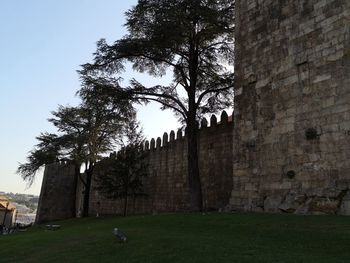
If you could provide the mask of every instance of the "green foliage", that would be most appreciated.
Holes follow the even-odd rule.
[[[103,104],[102,100],[97,103],[94,101],[88,104],[83,104],[77,107],[59,107],[58,111],[52,113],[54,117],[48,120],[53,123],[61,134],[61,140],[67,159],[78,160],[82,162],[90,162],[94,163],[105,153],[113,150],[117,142],[123,131],[123,127],[129,120],[134,118],[134,112],[132,108],[120,107],[121,108],[113,107],[109,108],[107,104]]]
[[[124,198],[124,217],[127,212],[128,200],[129,196],[135,198],[141,195],[146,195],[143,186],[143,179],[147,174],[147,170],[148,166],[146,161],[146,153],[143,149],[144,140],[142,133],[138,128],[138,124],[135,122],[130,122],[126,129],[124,139],[124,145],[119,152],[116,153],[109,158],[102,160],[99,164],[101,168],[99,173],[96,177],[97,185],[96,189],[102,194],[111,199]]]
[[[133,145],[128,145],[117,153],[112,157],[100,162],[104,169],[96,178],[98,185],[97,190],[108,198],[114,199],[123,198],[130,196],[145,195],[143,187],[142,178],[147,176],[147,165],[145,161],[145,152],[142,151],[142,147]]]
[[[1,237],[2,242],[0,262],[24,262],[116,262],[125,263],[150,262],[155,263],[174,262],[191,263],[195,262],[208,263],[256,262],[305,263],[334,263],[349,262],[350,254],[348,247],[350,239],[349,217],[331,216],[305,216],[266,214],[214,213],[205,215],[199,214],[182,214],[138,216],[124,218],[118,217],[77,219],[58,222],[63,226],[57,231],[46,231],[38,227],[32,229],[25,233]],[[111,231],[117,227],[127,234],[128,242],[121,245]]]
[[[61,160],[68,160],[73,162],[79,166],[83,163],[89,164],[92,168],[96,161],[102,158],[105,153],[113,150],[124,130],[124,126],[135,117],[135,112],[131,105],[126,101],[117,101],[113,98],[102,96],[91,98],[87,96],[80,96],[84,100],[80,105],[75,107],[67,106],[59,106],[57,111],[52,112],[53,117],[47,120],[57,128],[57,134],[42,133],[37,139],[39,143],[29,154],[27,158],[27,162],[19,165],[17,172],[27,181],[31,184],[35,177],[36,173],[43,165],[52,163]]]
[[[27,157],[27,162],[23,164],[20,164],[16,172],[22,176],[23,180],[27,181],[30,186],[34,182],[35,176],[37,172],[43,165],[52,163],[58,160],[61,156],[60,151],[61,150],[60,139],[56,134],[43,133],[36,138],[39,142],[32,151],[30,151]]]
[[[198,116],[210,112],[215,112],[232,105],[233,71],[228,65],[233,65],[234,25],[234,1],[222,0],[218,1],[206,0],[199,1],[187,0],[139,0],[137,5],[126,13],[128,34],[110,45],[103,39],[98,42],[93,64],[85,64],[80,72],[84,84],[82,92],[92,91],[98,86],[105,88],[107,93],[110,89],[121,92],[125,92],[135,100],[143,102],[157,101],[163,104],[164,109],[170,108],[184,120],[188,119],[189,111],[194,110]],[[140,72],[146,72],[153,76],[162,76],[170,69],[173,74],[173,82],[167,86],[157,85],[153,87],[147,87],[133,78],[129,87],[120,87],[119,82],[119,74],[123,71],[126,62],[131,62],[134,69]],[[190,104],[194,99],[195,101],[192,110]],[[186,97],[181,96],[185,91]]]
[[[80,72],[83,85],[80,94],[97,94],[102,91],[117,97],[126,99],[139,103],[159,102],[163,109],[170,109],[187,125],[188,145],[188,179],[190,191],[191,206],[194,211],[202,210],[203,205],[198,160],[197,127],[196,123],[204,114],[217,112],[233,105],[233,66],[234,28],[235,0],[139,0],[137,5],[126,13],[128,34],[109,45],[103,38],[98,42],[93,63],[84,64]],[[157,85],[150,87],[135,79],[130,79],[130,85],[126,87],[120,86],[120,74],[124,71],[126,63],[131,63],[134,70],[142,73],[147,72],[150,76],[160,77],[170,71],[173,75],[170,85]]]

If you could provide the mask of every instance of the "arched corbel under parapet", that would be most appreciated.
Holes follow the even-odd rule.
[[[210,126],[212,127],[217,125],[217,117],[214,115],[212,115],[210,119]]]
[[[150,144],[150,149],[153,150],[155,149],[155,140],[156,139],[152,138]]]
[[[150,141],[146,140],[145,145],[144,149],[145,147],[145,150],[149,150],[149,142]]]
[[[156,147],[157,149],[161,147],[161,139],[159,136],[156,141]]]
[[[208,122],[206,118],[203,118],[201,121],[201,128],[205,128],[208,127]]]
[[[221,113],[221,117],[220,124],[224,124],[228,123],[228,115],[226,111],[224,111]]]
[[[178,129],[177,134],[177,135],[176,139],[179,140],[177,139],[182,139],[183,135],[182,133],[182,129]]]
[[[163,146],[166,146],[168,143],[168,134],[165,132],[163,135]]]
[[[175,141],[175,132],[172,130],[171,129],[170,136],[170,142],[171,142]]]

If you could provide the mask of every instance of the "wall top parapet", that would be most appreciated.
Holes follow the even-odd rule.
[[[153,150],[161,148],[166,146],[177,141],[182,140],[186,137],[186,130],[183,126],[182,128],[178,129],[176,133],[172,129],[169,134],[165,131],[163,135],[164,136],[156,138],[151,138],[151,140],[147,140],[144,145],[144,150]],[[210,118],[210,122],[206,118],[202,118],[200,122],[200,127],[198,123],[199,132],[210,129],[216,129],[224,127],[224,126],[233,124],[233,113],[229,116],[226,111],[222,111],[220,118],[220,122],[214,113]],[[209,122],[211,126],[208,126]]]

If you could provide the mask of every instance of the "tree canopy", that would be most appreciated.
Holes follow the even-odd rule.
[[[137,4],[126,13],[128,34],[110,45],[102,38],[97,44],[97,49],[92,63],[84,64],[80,72],[83,84],[82,93],[87,94],[94,94],[103,90],[111,95],[128,98],[133,101],[143,103],[154,101],[162,104],[162,109],[171,109],[186,123],[188,138],[188,176],[191,195],[191,205],[194,210],[202,209],[202,203],[201,188],[198,165],[197,138],[197,121],[205,114],[219,111],[232,105],[233,94],[233,78],[234,12],[235,2],[231,0],[139,0]],[[156,77],[160,77],[169,72],[173,75],[172,82],[168,85],[157,85],[149,87],[136,79],[130,79],[130,85],[122,86],[120,80],[120,75],[125,69],[126,63],[131,63],[134,70],[147,73]]]
[[[233,82],[233,71],[234,19],[234,1],[153,0],[149,1],[140,0],[137,5],[126,13],[128,34],[110,45],[103,38],[98,42],[93,63],[85,64],[80,72],[87,89],[91,87],[90,83],[97,83],[106,87],[122,89],[131,93],[134,99],[145,101],[156,101],[162,103],[164,108],[171,108],[185,120],[189,117],[190,105],[190,99],[194,99],[194,107],[198,117],[206,113],[215,112],[231,106]],[[140,72],[146,72],[153,76],[162,76],[170,69],[173,74],[173,82],[167,86],[158,85],[151,87],[147,87],[135,79],[131,79],[131,85],[123,88],[119,85],[119,75],[125,68],[126,62],[131,62],[134,69]]]
[[[43,165],[62,160],[69,161],[75,165],[76,169],[76,177],[79,177],[85,187],[84,192],[83,216],[88,214],[89,196],[93,169],[97,161],[103,158],[106,153],[113,151],[118,144],[125,131],[125,126],[135,118],[135,111],[128,101],[124,100],[119,100],[115,97],[103,95],[90,97],[81,93],[82,103],[76,107],[68,106],[59,106],[57,111],[52,112],[53,117],[48,119],[57,129],[57,133],[43,133],[38,137],[39,143],[29,154],[27,158],[27,162],[19,165],[17,172],[27,181],[31,184],[35,177],[36,173]],[[85,166],[85,173],[81,176],[80,169],[83,163]]]
[[[147,174],[147,168],[148,164],[146,158],[147,152],[143,150],[144,139],[141,131],[138,127],[138,125],[134,120],[126,126],[126,131],[124,136],[121,150],[107,158],[101,161],[102,168],[96,177],[97,183],[96,189],[106,197],[112,199],[118,199],[116,198],[124,199],[124,208],[123,215],[126,216],[128,208],[128,201],[129,197],[133,197],[135,202],[135,197],[142,195],[142,196],[146,195],[143,186],[143,179]]]
[[[42,133],[41,135],[35,138],[40,142],[30,151],[27,157],[27,162],[19,165],[18,170],[17,168],[17,173],[21,175],[23,179],[28,182],[28,186],[33,184],[37,171],[46,164],[52,163],[60,159],[60,152],[61,148],[57,134]]]

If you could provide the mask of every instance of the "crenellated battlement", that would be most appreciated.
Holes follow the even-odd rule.
[[[147,151],[148,175],[144,183],[148,197],[141,197],[136,199],[129,213],[171,212],[189,210],[189,193],[187,171],[187,140],[186,129],[180,129],[176,131],[165,132],[162,137],[153,138],[145,142],[143,149]],[[233,121],[229,117],[226,111],[222,111],[219,119],[214,115],[210,116],[210,121],[203,117],[198,126],[198,153],[203,195],[203,204],[206,209],[219,209],[225,207],[229,201],[232,188],[232,178],[231,173],[232,169]],[[116,214],[121,213],[121,200],[108,200],[96,190],[96,181],[93,179],[90,196],[90,213],[93,215],[97,213],[102,214]],[[60,195],[65,188],[56,188],[57,183],[48,183],[48,180],[63,178],[74,178],[74,170],[67,160],[48,166],[46,170],[45,190],[41,193],[54,192]],[[60,208],[64,213],[58,214],[49,207],[54,207],[50,198],[46,197],[46,201],[43,202],[41,214],[51,215],[40,220],[51,218],[64,218],[72,211]],[[76,193],[76,214],[81,215],[84,187],[82,182],[78,182]],[[94,178],[99,177],[99,172],[103,170],[103,161],[94,169]],[[114,159],[117,152],[112,152],[109,157]],[[64,186],[72,191],[72,187]],[[58,176],[58,172],[63,173]]]
[[[154,150],[169,146],[179,141],[182,143],[185,138],[186,140],[186,129],[181,128],[177,130],[175,137],[175,131],[171,130],[169,134],[165,131],[162,137],[152,138],[151,140],[147,140],[144,145],[143,150]],[[233,124],[232,116],[230,119],[226,111],[222,111],[219,123],[217,117],[213,114],[210,118],[210,124],[208,127],[208,121],[205,117],[200,121],[200,125],[198,125],[198,136],[200,137],[202,133],[208,133],[208,132],[212,133],[216,131],[220,131],[227,126],[232,126]],[[232,115],[233,117],[233,112]]]
[[[148,175],[144,182],[149,198],[138,198],[131,213],[167,212],[180,211],[187,211],[189,202],[187,167],[187,140],[186,129],[180,129],[175,132],[173,129],[170,133],[165,132],[162,137],[153,138],[145,142],[143,150],[147,151]],[[231,173],[232,169],[233,121],[229,117],[226,111],[222,111],[219,121],[215,115],[211,115],[210,122],[204,117],[198,126],[198,150],[199,162],[203,194],[204,207],[207,209],[216,209],[223,208],[228,203],[232,187],[232,178]],[[91,191],[91,213],[110,214],[121,212],[120,208],[123,207],[117,201],[107,200],[96,191]]]

